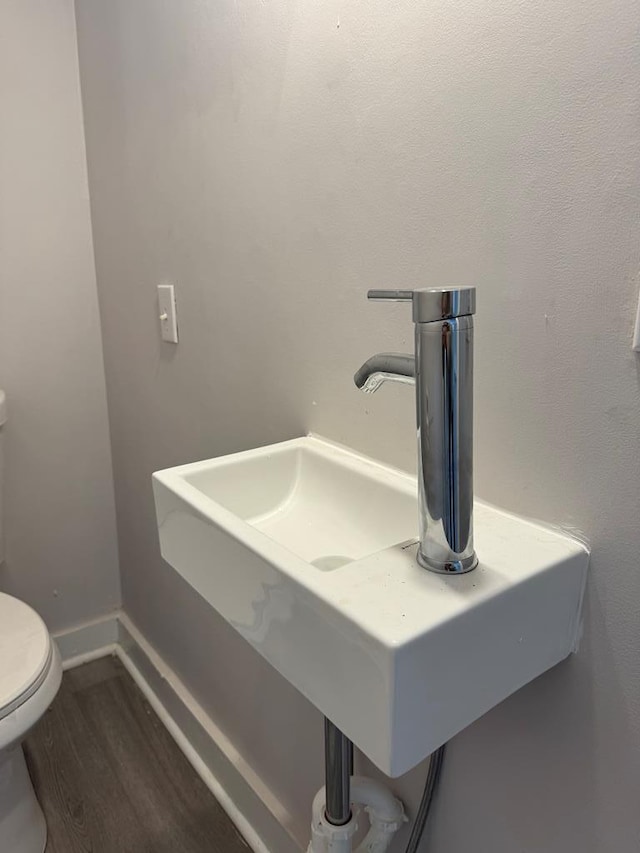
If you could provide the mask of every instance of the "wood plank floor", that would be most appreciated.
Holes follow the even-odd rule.
[[[27,738],[25,752],[34,785],[47,820],[50,835],[45,853],[206,853],[247,853],[248,848],[229,818],[191,767],[120,662],[110,656],[65,673],[60,692],[50,710]]]

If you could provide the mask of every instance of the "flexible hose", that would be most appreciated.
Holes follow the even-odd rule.
[[[445,746],[441,746],[431,757],[427,777],[423,793],[409,841],[406,849],[406,853],[417,853],[419,844],[423,835],[440,778],[445,751]]]

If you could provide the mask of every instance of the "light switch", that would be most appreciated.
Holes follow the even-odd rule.
[[[158,285],[158,297],[159,315],[161,334],[162,340],[176,344],[178,343],[178,333],[174,285]]]

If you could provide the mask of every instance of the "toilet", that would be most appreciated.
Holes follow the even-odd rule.
[[[0,592],[0,853],[43,853],[46,845],[47,832],[44,816],[36,797],[24,758],[22,742],[28,732],[44,714],[58,692],[62,675],[62,667],[59,652],[42,619],[32,608],[14,597]],[[6,421],[6,402],[4,392],[0,391],[0,495],[2,485],[3,465],[3,428]],[[2,528],[2,503],[0,497],[0,564],[4,558]]]

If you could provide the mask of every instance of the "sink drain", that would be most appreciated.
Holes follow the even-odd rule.
[[[319,557],[312,561],[311,564],[322,571],[331,571],[336,569],[353,561],[352,559],[343,555],[328,555]]]

